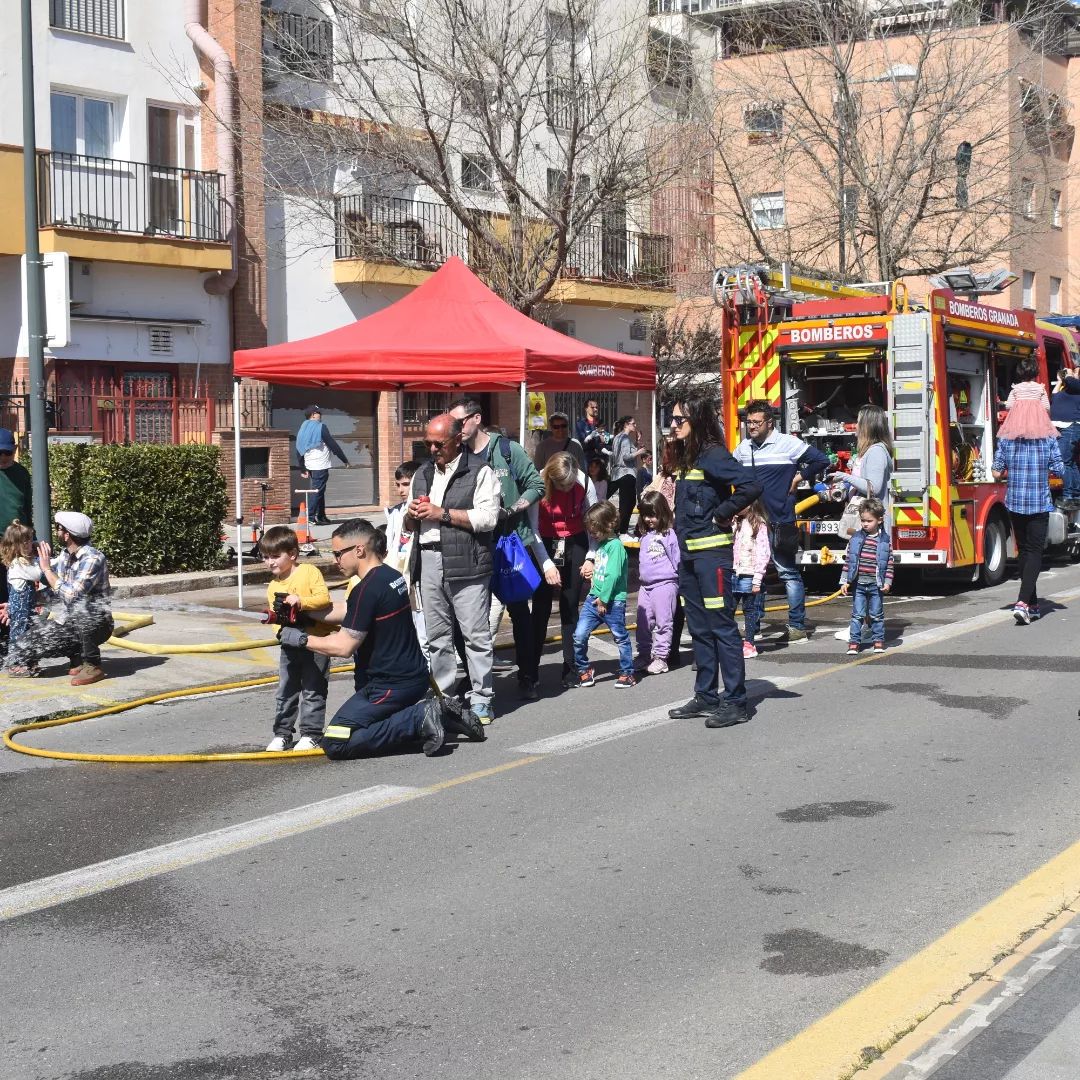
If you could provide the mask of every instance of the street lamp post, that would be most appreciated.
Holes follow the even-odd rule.
[[[38,227],[39,220],[37,178],[35,96],[33,57],[32,0],[21,0],[21,21],[23,152],[23,167],[27,312],[27,333],[30,386],[29,403],[29,426],[31,437],[33,524],[39,540],[47,540],[51,534],[51,518],[47,426],[45,401],[46,391],[44,363],[45,321],[43,262],[40,250]]]

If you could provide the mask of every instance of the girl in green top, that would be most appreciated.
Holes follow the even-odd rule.
[[[595,558],[591,589],[581,611],[574,636],[575,662],[581,687],[589,687],[595,684],[595,673],[588,660],[588,639],[599,624],[607,625],[619,650],[620,673],[616,681],[616,688],[631,688],[635,685],[632,649],[625,622],[627,591],[627,559],[624,547],[617,534],[620,515],[611,501],[602,501],[591,507],[585,514],[584,523],[595,550]]]

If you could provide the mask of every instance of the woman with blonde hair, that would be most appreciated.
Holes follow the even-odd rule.
[[[535,504],[537,511],[536,530],[555,568],[547,571],[532,600],[533,637],[538,664],[543,651],[554,596],[558,593],[563,657],[562,677],[564,686],[577,686],[573,639],[582,598],[591,586],[581,572],[590,548],[584,522],[585,512],[598,501],[592,483],[569,452],[553,454],[541,471],[545,489],[544,496]]]
[[[886,532],[890,532],[892,522],[890,482],[893,470],[893,442],[887,414],[879,405],[866,404],[858,412],[856,456],[851,463],[851,472],[833,472],[828,479],[835,481],[844,481],[850,494],[865,498],[877,498],[885,507],[884,525]]]

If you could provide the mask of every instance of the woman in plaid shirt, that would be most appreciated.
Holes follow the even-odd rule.
[[[998,481],[1007,480],[1006,502],[1016,539],[1020,576],[1020,592],[1012,613],[1018,625],[1026,625],[1040,617],[1036,587],[1046,541],[1049,511],[1053,508],[1049,487],[1049,476],[1062,477],[1064,467],[1057,440],[1053,435],[1038,438],[999,438],[992,465],[992,476]]]

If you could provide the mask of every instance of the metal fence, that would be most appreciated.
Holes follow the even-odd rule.
[[[39,155],[40,222],[43,226],[58,225],[104,232],[170,236],[204,241],[225,242],[227,232],[222,175],[215,173],[55,151]]]
[[[611,282],[621,282],[656,288],[670,288],[672,283],[673,261],[673,245],[671,237],[659,234],[609,229],[599,225],[582,230],[571,245],[567,257],[564,276]]]
[[[233,427],[232,395],[210,395],[204,386],[196,386],[193,381],[162,372],[124,372],[117,375],[93,376],[75,381],[50,384],[47,391],[51,429],[60,435],[85,435],[104,443],[210,443],[213,430]],[[241,386],[241,427],[250,430],[264,430],[270,427],[270,388],[258,386]],[[7,394],[0,395],[0,425],[24,433],[28,428],[29,384],[16,379]]]
[[[339,259],[355,258],[383,262],[399,263],[433,270],[455,254],[468,261],[469,245],[465,229],[444,204],[373,195],[355,195],[336,198],[336,235],[335,256]]]
[[[55,28],[123,40],[125,34],[124,11],[124,0],[50,0],[50,25]]]
[[[459,255],[476,270],[483,270],[485,263],[483,248],[471,242],[465,229],[443,204],[372,195],[339,196],[335,201],[336,229],[335,257],[405,265],[423,269],[435,269],[452,255]],[[571,245],[562,276],[662,288],[671,288],[673,268],[673,241],[668,235],[612,229],[598,225],[584,229]]]

